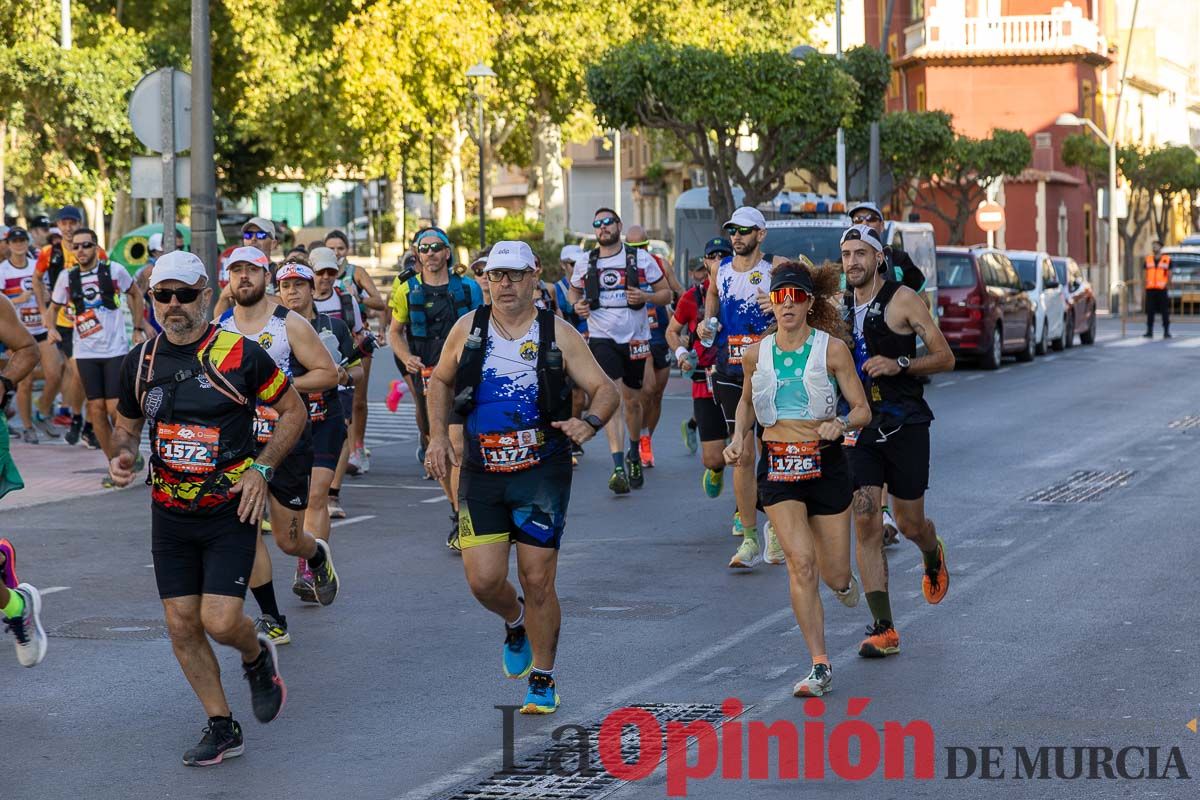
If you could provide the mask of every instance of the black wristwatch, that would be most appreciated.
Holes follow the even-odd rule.
[[[592,427],[597,434],[603,429],[604,425],[603,421],[596,415],[589,413],[585,413],[581,415],[580,419]]]
[[[900,373],[903,374],[907,372],[911,365],[911,359],[907,356],[899,356],[896,360],[900,369]]]

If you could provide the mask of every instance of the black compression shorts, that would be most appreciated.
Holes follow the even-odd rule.
[[[849,467],[841,445],[825,441],[819,449],[820,477],[792,481],[772,479],[769,461],[768,444],[764,442],[757,469],[757,483],[759,500],[763,508],[787,501],[804,502],[809,516],[840,514],[848,508],[852,498],[853,490]]]
[[[572,465],[570,459],[559,459],[517,472],[489,472],[464,469],[461,474],[460,489],[459,539],[462,549],[498,542],[513,542],[558,550],[564,528],[571,487]]]
[[[846,448],[852,470],[854,488],[886,485],[890,494],[902,500],[915,500],[921,498],[928,489],[930,454],[930,423],[922,423],[891,428],[862,428],[854,446]]]
[[[152,553],[158,590],[161,599],[207,594],[244,598],[254,562],[257,540],[254,524],[240,522],[237,516],[237,502],[232,502],[228,509],[197,515],[182,515],[152,505]]]

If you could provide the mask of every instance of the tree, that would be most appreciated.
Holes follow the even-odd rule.
[[[1169,240],[1172,213],[1178,201],[1200,190],[1200,161],[1195,150],[1185,144],[1152,149],[1146,153],[1144,162],[1147,184],[1157,201],[1154,205],[1153,221],[1158,239],[1165,243]]]
[[[755,205],[772,199],[783,186],[786,174],[809,162],[840,125],[849,125],[856,111],[856,82],[836,59],[816,53],[799,62],[783,52],[742,51],[726,53],[688,45],[678,46],[645,37],[611,49],[586,72],[588,91],[602,124],[608,128],[640,127],[671,132],[706,173],[710,204],[719,218],[725,218],[733,209],[732,185],[742,188],[746,205]],[[758,149],[739,160],[739,142],[757,136]]]

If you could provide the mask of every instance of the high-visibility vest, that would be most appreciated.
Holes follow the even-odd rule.
[[[1161,290],[1167,288],[1169,281],[1170,258],[1167,254],[1160,255],[1156,264],[1153,254],[1145,256],[1145,289],[1150,290]]]

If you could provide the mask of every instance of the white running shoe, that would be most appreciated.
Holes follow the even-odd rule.
[[[765,536],[766,546],[763,561],[768,564],[775,565],[781,565],[786,563],[786,555],[778,540],[772,523],[768,521],[765,527]]]
[[[832,674],[831,667],[825,664],[815,664],[806,678],[795,684],[793,691],[793,697],[819,697],[830,692],[832,688]]]
[[[757,565],[761,560],[760,549],[754,538],[746,537],[742,542],[729,563],[729,567],[733,569],[750,569]]]
[[[24,611],[17,617],[3,621],[15,639],[15,645],[18,661],[23,667],[35,667],[44,659],[47,648],[47,637],[40,620],[41,602],[40,594],[36,588],[26,583],[21,583],[13,590],[21,596],[24,602]]]
[[[856,577],[852,572],[850,585],[844,590],[832,590],[839,601],[846,607],[852,608],[857,606],[861,596],[859,584]]]
[[[888,506],[884,506],[882,510],[883,518],[884,542],[884,546],[891,546],[897,544],[900,538],[901,533],[892,514]]]

